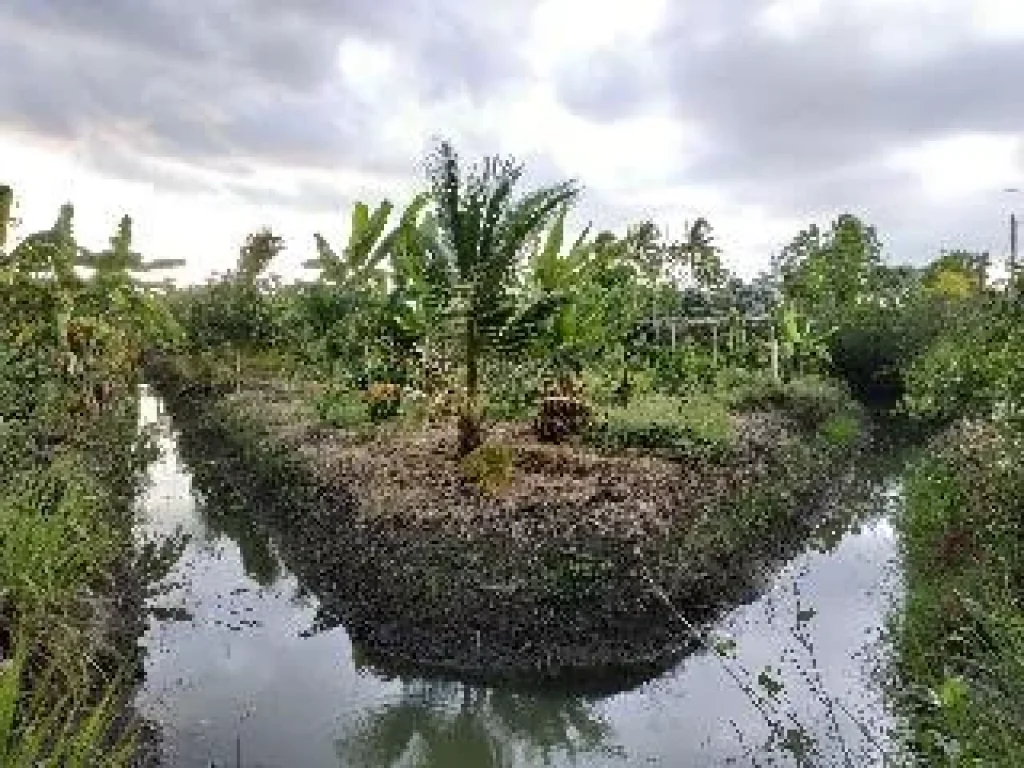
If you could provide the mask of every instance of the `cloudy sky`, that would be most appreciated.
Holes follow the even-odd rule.
[[[407,199],[422,182],[424,156],[435,136],[451,137],[464,155],[512,153],[527,163],[531,181],[579,177],[586,189],[577,217],[614,230],[646,216],[677,233],[697,214],[712,221],[729,266],[746,277],[768,266],[770,255],[802,227],[849,209],[876,225],[893,261],[922,262],[944,247],[963,246],[1005,254],[1007,212],[1024,210],[1024,196],[1002,192],[1024,183],[1024,4],[1017,0],[462,0],[5,0],[0,5],[0,176],[17,187],[24,233],[50,224],[61,201],[74,201],[80,240],[102,246],[122,212],[134,215],[138,247],[152,257],[187,257],[186,281],[230,267],[246,232],[267,224],[284,235],[290,248],[276,270],[291,275],[312,250],[314,230],[334,241],[344,238],[352,200]]]

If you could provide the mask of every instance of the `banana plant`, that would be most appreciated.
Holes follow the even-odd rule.
[[[833,328],[823,332],[815,330],[809,317],[804,314],[791,302],[786,302],[780,305],[776,318],[778,337],[783,359],[792,364],[798,375],[831,362],[828,341],[837,329]]]
[[[548,363],[560,380],[576,375],[581,367],[585,350],[596,342],[594,334],[600,323],[599,306],[585,295],[595,263],[595,248],[587,240],[591,227],[587,226],[567,250],[563,250],[565,239],[565,222],[569,209],[566,205],[556,216],[545,238],[536,245],[530,259],[526,286],[535,297],[558,304],[544,334],[539,335],[538,342],[549,359]]]
[[[314,235],[318,255],[316,259],[306,261],[303,266],[310,269],[319,269],[323,280],[345,291],[361,292],[365,290],[376,291],[384,288],[387,280],[387,272],[384,266],[392,240],[382,237],[394,205],[385,199],[372,213],[365,202],[356,202],[351,215],[351,229],[348,242],[340,256],[319,232]]]

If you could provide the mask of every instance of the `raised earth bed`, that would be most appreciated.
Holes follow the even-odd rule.
[[[465,679],[593,682],[633,674],[647,678],[691,651],[698,639],[679,619],[677,610],[696,626],[755,591],[767,567],[798,551],[819,509],[814,497],[837,482],[856,446],[828,441],[775,411],[734,416],[735,445],[725,456],[669,459],[602,455],[578,445],[545,445],[532,438],[529,425],[501,424],[489,437],[510,449],[514,465],[511,481],[499,493],[486,493],[464,478],[456,458],[456,434],[452,427],[436,427],[409,434],[394,432],[361,438],[322,425],[294,393],[272,387],[221,395],[183,379],[171,360],[152,364],[150,374],[181,430],[184,458],[215,469],[202,474],[214,485],[244,496],[252,511],[270,529],[288,567],[319,600],[322,627],[344,624],[361,656],[383,671],[428,670]]]

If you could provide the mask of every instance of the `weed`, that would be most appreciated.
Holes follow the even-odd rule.
[[[513,480],[513,454],[509,447],[493,443],[484,443],[462,459],[461,467],[466,477],[475,483],[488,493],[497,494]]]

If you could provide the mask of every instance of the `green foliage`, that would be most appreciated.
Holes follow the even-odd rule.
[[[915,359],[927,349],[947,321],[947,314],[941,306],[929,301],[916,300],[910,303],[863,307],[850,314],[831,339],[829,344],[833,371],[849,383],[854,392],[865,399],[892,400],[901,397],[906,388],[905,375]]]
[[[823,329],[815,326],[810,317],[798,309],[795,303],[787,300],[777,308],[776,324],[782,364],[787,375],[794,373],[798,375],[821,372],[831,360],[827,342],[836,328]]]
[[[123,543],[102,514],[105,501],[102,489],[80,464],[71,459],[54,463],[37,472],[23,472],[6,482],[0,509],[0,595],[16,607],[22,616],[41,617],[53,614],[69,603],[81,588],[90,584],[99,585]]]
[[[818,433],[831,443],[837,446],[847,446],[854,442],[860,434],[861,428],[859,421],[850,413],[840,413],[829,416],[821,425]]]
[[[805,376],[788,382],[784,388],[782,402],[783,407],[808,429],[817,429],[831,417],[838,414],[846,414],[851,406],[851,398],[848,390],[834,381],[818,376]]]
[[[236,271],[237,279],[247,284],[252,284],[263,274],[270,264],[284,249],[284,242],[282,238],[276,235],[268,228],[263,228],[257,232],[247,235],[246,241],[240,250]]]
[[[460,355],[465,371],[465,387],[470,411],[477,407],[481,361],[488,353],[513,352],[526,346],[536,328],[553,313],[561,301],[548,295],[525,305],[512,293],[514,271],[529,242],[541,233],[554,215],[577,199],[578,189],[574,181],[540,188],[517,199],[513,195],[524,168],[510,159],[487,158],[480,167],[471,168],[464,174],[457,154],[450,144],[442,141],[430,162],[428,178],[436,207],[439,236],[436,245],[456,279],[457,289],[453,310],[462,327]],[[460,450],[465,455],[475,449],[480,438],[479,425],[467,414],[461,419]]]
[[[119,663],[101,616],[93,611],[94,601],[109,596],[114,571],[132,562],[131,501],[140,483],[140,469],[153,455],[138,430],[137,389],[142,351],[150,344],[171,342],[177,330],[161,295],[135,279],[134,273],[156,268],[131,249],[131,220],[123,217],[108,250],[96,253],[81,247],[74,238],[74,207],[67,203],[50,229],[28,235],[0,263],[0,646],[0,657],[11,650],[8,639],[16,642],[14,661],[0,662],[0,762],[4,765],[127,766],[134,750],[129,742],[115,743],[109,728],[123,705],[121,681],[110,682],[100,670]]]
[[[869,300],[874,287],[874,278],[881,259],[881,246],[875,230],[853,215],[847,213],[839,216],[825,232],[815,224],[803,231],[780,253],[779,260],[783,292],[803,312],[807,313],[826,327],[837,323],[847,311]]]
[[[900,683],[896,700],[913,725],[915,751],[926,764],[1015,766],[1024,761],[1024,617],[1020,596],[1024,583],[1024,552],[1018,542],[1024,519],[1024,467],[1019,459],[1024,440],[1019,431],[976,422],[959,425],[932,444],[932,452],[918,463],[908,479],[905,512],[900,521],[905,560],[907,591],[904,612],[896,627]]]
[[[358,428],[371,422],[371,416],[369,407],[362,393],[340,387],[331,389],[316,400],[315,406],[320,418],[330,425],[346,429]]]
[[[484,407],[485,416],[491,420],[505,420],[516,421],[527,420],[534,412],[546,378],[547,366],[543,361],[534,361],[529,359],[512,362],[499,360],[494,360],[487,368]]]
[[[731,425],[728,412],[720,400],[709,397],[700,397],[687,400],[671,396],[651,394],[634,399],[627,407],[613,407],[606,410],[603,418],[590,431],[587,437],[590,442],[606,450],[618,451],[629,448],[638,448],[677,456],[719,452],[727,449],[732,438]]]
[[[341,255],[337,254],[322,235],[318,233],[314,235],[318,254],[317,259],[306,262],[304,267],[321,270],[323,280],[348,293],[367,290],[376,290],[383,287],[386,275],[382,265],[387,255],[388,239],[381,239],[394,205],[389,201],[384,201],[371,213],[367,203],[357,202],[352,211],[349,240]]]
[[[989,304],[948,327],[921,356],[913,362],[907,374],[906,410],[912,415],[926,422],[943,423],[965,416],[1000,416],[1017,420],[1024,409],[1024,328],[1021,322],[1021,310],[1011,305]]]
[[[0,764],[7,768],[36,768],[40,766],[66,766],[70,768],[123,768],[133,764],[135,748],[135,733],[118,731],[116,724],[122,705],[119,682],[107,684],[98,703],[88,703],[89,692],[78,689],[66,693],[55,703],[47,694],[57,687],[54,678],[58,671],[51,666],[34,672],[36,678],[49,683],[30,689],[26,687],[32,655],[27,641],[20,638],[10,659],[0,665]]]
[[[655,356],[653,368],[654,380],[653,387],[660,392],[681,396],[695,394],[713,389],[717,376],[718,367],[715,363],[711,351],[692,343],[679,344],[675,351],[665,350]]]
[[[167,259],[146,261],[140,253],[132,250],[132,219],[126,214],[120,221],[115,235],[111,237],[109,249],[99,252],[94,252],[81,248],[76,264],[96,270],[100,277],[128,277],[135,281],[137,274],[174,268],[184,265],[184,260],[176,259]]]
[[[720,371],[716,378],[716,394],[733,411],[737,412],[768,409],[784,403],[787,386],[773,376],[770,372],[763,370],[752,370],[744,368],[733,368]]]

